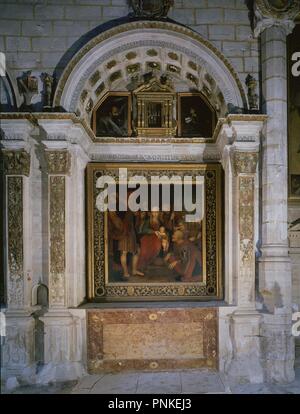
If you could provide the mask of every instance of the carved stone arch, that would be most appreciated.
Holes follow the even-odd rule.
[[[225,114],[228,104],[239,107],[248,108],[244,89],[238,76],[229,62],[213,45],[198,34],[187,28],[173,23],[157,21],[144,21],[125,24],[107,31],[97,36],[89,42],[75,55],[66,68],[59,81],[55,95],[53,106],[60,107],[69,112],[75,112],[89,124],[93,107],[108,91],[129,91],[133,75],[141,75],[149,71],[147,64],[153,62],[158,64],[157,73],[164,73],[168,72],[181,91],[198,91],[204,93],[218,111],[220,117]]]

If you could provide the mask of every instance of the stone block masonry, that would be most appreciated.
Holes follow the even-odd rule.
[[[7,64],[12,76],[18,77],[24,70],[32,69],[37,72],[48,71],[53,72],[63,56],[76,40],[94,28],[111,20],[127,16],[130,11],[127,0],[22,0],[0,0],[0,43],[1,51],[7,52]],[[248,10],[243,0],[176,0],[169,14],[170,18],[191,28],[212,42],[231,62],[243,82],[249,71],[258,78],[258,59],[251,59],[258,56],[258,47],[257,40],[253,39],[248,17]]]

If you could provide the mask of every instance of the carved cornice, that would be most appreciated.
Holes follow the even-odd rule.
[[[66,175],[70,173],[71,163],[71,157],[69,152],[65,150],[59,150],[53,151],[47,150],[45,151],[45,155],[47,170],[48,174],[59,175]]]
[[[243,174],[255,174],[257,166],[259,153],[253,152],[246,152],[234,151],[233,154],[233,164],[234,170],[236,175]]]
[[[8,150],[2,150],[2,156],[4,171],[5,175],[20,175],[29,176],[30,172],[30,154],[23,150],[12,151]]]
[[[285,31],[287,35],[291,33],[295,25],[294,21],[296,17],[300,10],[300,5],[298,0],[255,0],[254,5],[254,33],[257,38],[265,29],[275,26],[282,27]]]

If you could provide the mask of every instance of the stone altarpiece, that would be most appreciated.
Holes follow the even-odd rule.
[[[215,47],[191,30],[173,23],[154,21],[133,22],[105,32],[90,41],[68,64],[58,83],[51,113],[1,114],[2,141],[5,175],[6,213],[6,278],[8,299],[6,348],[4,362],[6,377],[16,376],[26,382],[45,382],[78,378],[88,370],[97,372],[105,367],[104,344],[98,348],[95,341],[106,339],[98,333],[112,319],[113,323],[122,319],[122,312],[134,314],[141,324],[161,318],[162,308],[153,304],[150,312],[144,309],[117,309],[113,312],[102,309],[85,310],[81,305],[86,296],[85,170],[88,162],[141,162],[221,163],[224,171],[224,196],[223,200],[224,222],[224,301],[216,303],[209,317],[215,321],[211,346],[207,351],[214,367],[234,377],[255,382],[266,380],[286,381],[293,378],[293,342],[290,334],[291,308],[290,304],[291,274],[288,252],[286,173],[286,125],[285,66],[273,65],[273,76],[269,75],[269,63],[276,58],[274,49],[267,45],[275,41],[282,46],[282,59],[285,63],[285,37],[293,23],[290,9],[272,15],[272,8],[265,9],[266,1],[257,1],[255,12],[256,34],[262,37],[263,90],[267,115],[250,114],[228,115],[225,110],[229,104],[237,108],[247,108],[245,90],[231,65]],[[170,70],[177,84],[203,92],[216,110],[219,121],[211,138],[139,137],[97,138],[89,127],[94,106],[108,90],[122,90],[129,80],[133,81],[132,91],[137,88],[136,80],[144,73],[148,62],[155,62],[155,70]],[[31,301],[33,278],[42,273],[49,290],[49,305],[41,319],[44,331],[44,357],[42,369],[37,370],[34,354],[34,314],[36,310]],[[151,355],[150,370],[165,368]],[[283,297],[280,306],[276,302],[275,284]],[[273,88],[273,77],[280,78],[282,88]],[[115,361],[116,369],[123,369],[121,357]],[[173,317],[172,310],[168,310],[165,317],[168,323]],[[201,318],[201,307],[195,303],[197,318]],[[65,108],[66,113],[54,112],[57,107]],[[180,319],[185,308],[181,306],[177,311]],[[271,307],[266,311],[266,297],[270,299]]]

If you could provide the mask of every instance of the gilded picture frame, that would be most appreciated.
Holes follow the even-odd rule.
[[[292,67],[295,62],[291,59],[293,54],[299,50],[298,41],[300,33],[300,22],[297,22],[296,26],[292,34],[288,38],[287,42],[288,56],[288,113],[288,152],[289,174],[288,183],[289,197],[289,201],[299,204],[300,202],[300,126],[300,76],[294,76],[292,72]]]
[[[172,301],[177,300],[198,301],[221,300],[223,296],[222,275],[222,225],[221,202],[222,170],[220,164],[150,164],[90,163],[87,167],[87,253],[88,257],[87,280],[87,298],[89,302],[132,301]],[[154,175],[170,177],[174,175],[195,177],[203,177],[204,187],[204,213],[201,225],[201,241],[203,249],[201,255],[203,266],[201,280],[190,281],[169,279],[165,282],[158,277],[158,282],[149,283],[149,278],[136,278],[132,283],[130,279],[120,280],[114,280],[111,274],[109,251],[110,240],[112,233],[108,226],[108,212],[100,212],[96,205],[100,191],[96,186],[98,178],[105,176],[113,177],[118,181],[119,168],[128,170],[128,177],[137,175],[149,178]]]

